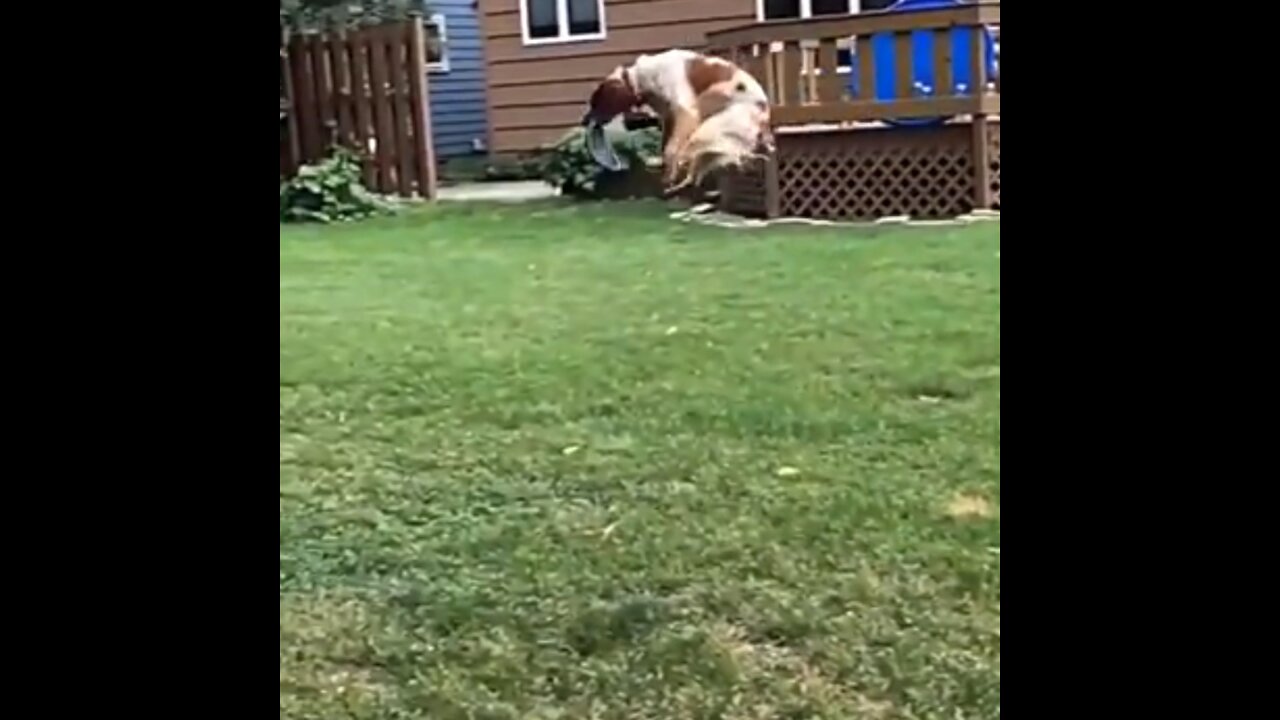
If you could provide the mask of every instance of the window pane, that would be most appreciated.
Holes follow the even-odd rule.
[[[569,19],[569,33],[573,35],[594,34],[601,32],[598,0],[567,0],[567,4]]]
[[[862,0],[860,6],[862,11],[867,11],[884,10],[895,4],[899,0]]]
[[[440,63],[443,56],[443,44],[441,40],[439,27],[429,19],[424,21],[426,56],[426,63]]]
[[[839,15],[844,15],[849,13],[849,0],[811,0],[812,16]]]
[[[800,17],[800,0],[764,0],[764,17],[767,20],[778,19],[794,19]]]
[[[546,38],[559,37],[559,28],[556,15],[556,0],[524,0],[526,7],[526,15],[528,26],[528,33],[531,38]]]

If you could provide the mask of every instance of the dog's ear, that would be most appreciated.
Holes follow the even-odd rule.
[[[638,99],[622,79],[615,77],[610,77],[599,84],[592,94],[589,101],[589,109],[584,119],[584,124],[591,122],[602,124],[606,123],[618,115],[626,112],[638,104]]]

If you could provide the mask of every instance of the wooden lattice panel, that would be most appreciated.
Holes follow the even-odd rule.
[[[781,215],[831,219],[868,219],[887,216],[906,215],[919,218],[946,218],[962,214],[973,209],[974,185],[970,129],[966,124],[919,128],[883,128],[778,134],[778,175]]]
[[[988,132],[988,139],[990,150],[991,187],[992,203],[992,208],[1000,209],[1000,124],[996,122],[990,124]]]
[[[749,163],[738,169],[726,171],[722,177],[720,206],[723,211],[750,217],[762,217],[768,215],[768,190],[766,184],[766,171],[763,163]]]

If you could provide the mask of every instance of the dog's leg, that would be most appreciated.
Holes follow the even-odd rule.
[[[676,196],[689,187],[692,183],[691,176],[686,176],[684,179],[675,184],[665,188],[662,193],[662,199],[670,199]]]
[[[674,197],[692,185],[695,177],[693,172],[696,161],[691,162],[682,154],[677,160],[677,170],[671,182],[664,185],[662,197],[668,199]]]
[[[669,198],[693,186],[701,186],[707,175],[714,167],[716,160],[701,153],[693,153],[691,161],[686,156],[681,164],[684,173],[682,178],[675,184],[667,188],[664,192],[664,198]]]
[[[663,157],[663,184],[668,185],[673,184],[678,176],[680,156],[688,140],[698,127],[699,119],[696,113],[684,108],[674,108],[671,115],[670,131],[664,144]]]
[[[660,116],[660,121],[662,132],[662,137],[661,142],[664,149],[668,146],[672,134],[674,122],[670,113],[666,113]]]
[[[676,171],[672,176],[671,181],[664,184],[662,195],[663,199],[669,199],[677,195],[692,184],[693,177],[691,164],[684,155],[680,155],[675,162]]]
[[[707,178],[711,173],[732,165],[732,162],[727,162],[718,157],[704,155],[700,155],[695,161],[694,165],[690,170],[690,175],[693,184],[702,187]]]

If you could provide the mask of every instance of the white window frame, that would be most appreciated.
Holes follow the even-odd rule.
[[[799,17],[793,19],[809,19],[813,17],[812,12],[812,0],[799,0],[799,5],[800,13]],[[760,23],[765,21],[765,0],[756,0],[757,15],[757,19]],[[856,14],[861,11],[860,0],[848,0],[849,14]],[[833,16],[822,16],[825,17],[835,17]],[[525,0],[521,0],[522,4]]]
[[[812,0],[799,0],[799,8],[800,14],[798,18],[785,18],[786,19],[812,19]],[[765,22],[765,0],[756,0],[757,16],[757,22]],[[853,15],[861,12],[861,0],[848,0],[848,14]],[[837,74],[848,74],[852,72],[852,67],[840,64],[837,68]],[[773,43],[770,49],[775,52],[781,51],[781,43]],[[852,38],[847,41],[849,47],[838,47],[852,50]],[[815,75],[821,75],[821,69],[814,69]],[[820,16],[823,17],[838,17],[833,15]],[[773,18],[773,20],[783,20],[784,18]]]
[[[441,13],[434,13],[426,19],[438,28],[441,51],[441,59],[437,62],[427,62],[426,67],[431,74],[445,74],[451,72],[451,66],[449,56],[449,48],[446,16]]]
[[[556,0],[556,14],[559,33],[556,37],[544,38],[534,38],[529,35],[528,14],[528,6],[529,0],[518,0],[520,11],[521,33],[523,45],[532,46],[562,44],[604,40],[607,35],[605,5],[604,0],[596,0],[600,25],[600,30],[596,33],[573,35],[569,34],[568,12],[568,0]]]

